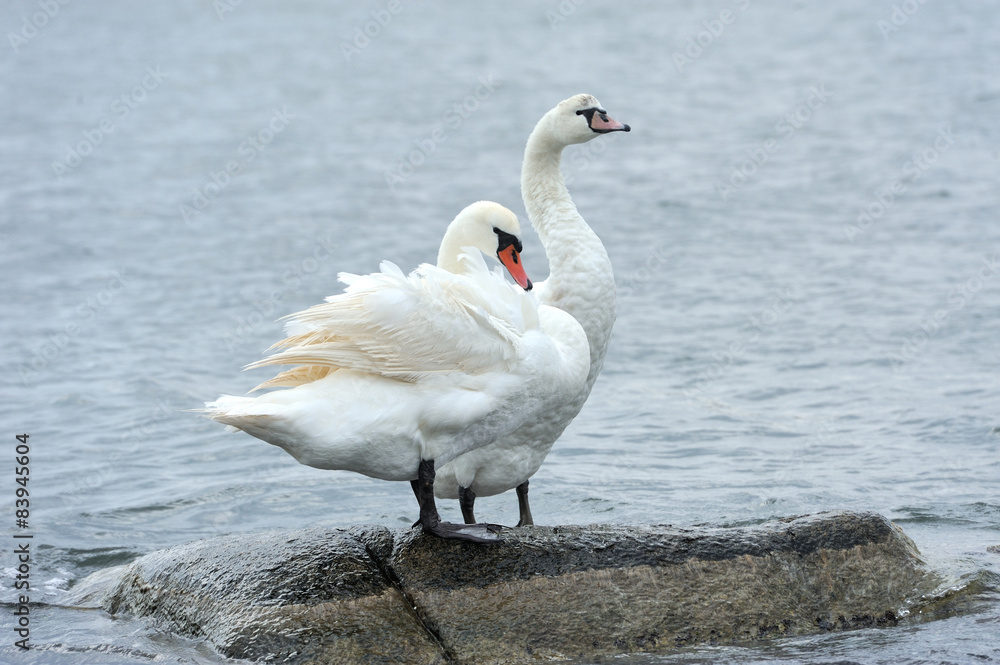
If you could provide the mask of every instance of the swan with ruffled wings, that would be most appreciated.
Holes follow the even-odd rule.
[[[452,222],[442,242],[437,265],[424,264],[408,275],[390,262],[382,262],[380,273],[340,276],[347,288],[323,303],[288,317],[285,339],[276,344],[274,354],[249,366],[294,365],[257,388],[273,390],[256,397],[223,396],[205,406],[209,417],[284,449],[302,464],[322,469],[349,470],[385,480],[410,481],[419,504],[421,526],[437,536],[483,542],[498,541],[497,525],[442,523],[435,506],[433,486],[436,466],[491,443],[570,400],[585,386],[591,362],[587,335],[573,317],[557,308],[537,304],[520,260],[519,226],[515,214],[496,203],[480,202],[467,207]],[[488,269],[483,255],[499,258],[519,284],[508,283],[499,270]]]

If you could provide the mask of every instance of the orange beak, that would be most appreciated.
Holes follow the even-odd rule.
[[[520,259],[519,254],[513,245],[509,245],[497,253],[499,259],[519,286],[526,290],[531,290],[533,286],[531,280],[527,277]]]

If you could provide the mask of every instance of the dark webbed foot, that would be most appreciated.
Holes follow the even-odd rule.
[[[525,481],[516,487],[516,491],[519,505],[519,521],[517,525],[519,527],[523,526],[534,525],[528,501],[528,489],[529,481]]]
[[[434,460],[422,460],[419,466],[417,480],[410,483],[417,498],[420,509],[420,517],[418,521],[424,530],[441,538],[465,540],[480,543],[498,543],[503,541],[498,532],[503,528],[499,525],[487,524],[455,524],[441,522],[436,506],[433,489],[435,473]]]
[[[439,537],[449,539],[456,539],[479,543],[498,543],[504,541],[499,534],[502,526],[493,524],[459,524],[439,522],[436,526],[429,527],[425,524],[421,523],[425,530]]]

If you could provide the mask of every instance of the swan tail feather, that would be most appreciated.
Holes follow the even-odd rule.
[[[280,412],[274,410],[274,405],[268,405],[262,404],[255,398],[239,396],[221,395],[216,401],[205,403],[205,408],[200,410],[207,417],[226,426],[228,431],[234,431],[241,430],[256,435],[255,430],[264,429],[281,418]]]

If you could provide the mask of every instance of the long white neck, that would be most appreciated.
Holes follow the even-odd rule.
[[[462,248],[476,245],[464,232],[458,218],[448,226],[440,246],[437,261],[438,267],[456,274],[464,271],[459,259]]]
[[[587,396],[602,367],[615,318],[616,296],[614,277],[610,260],[601,241],[580,215],[568,192],[560,168],[562,150],[565,146],[552,138],[546,115],[537,125],[528,140],[521,175],[522,194],[529,218],[538,233],[550,263],[550,274],[539,295],[544,303],[560,308],[573,316],[585,330],[590,344],[591,368],[583,398]]]

